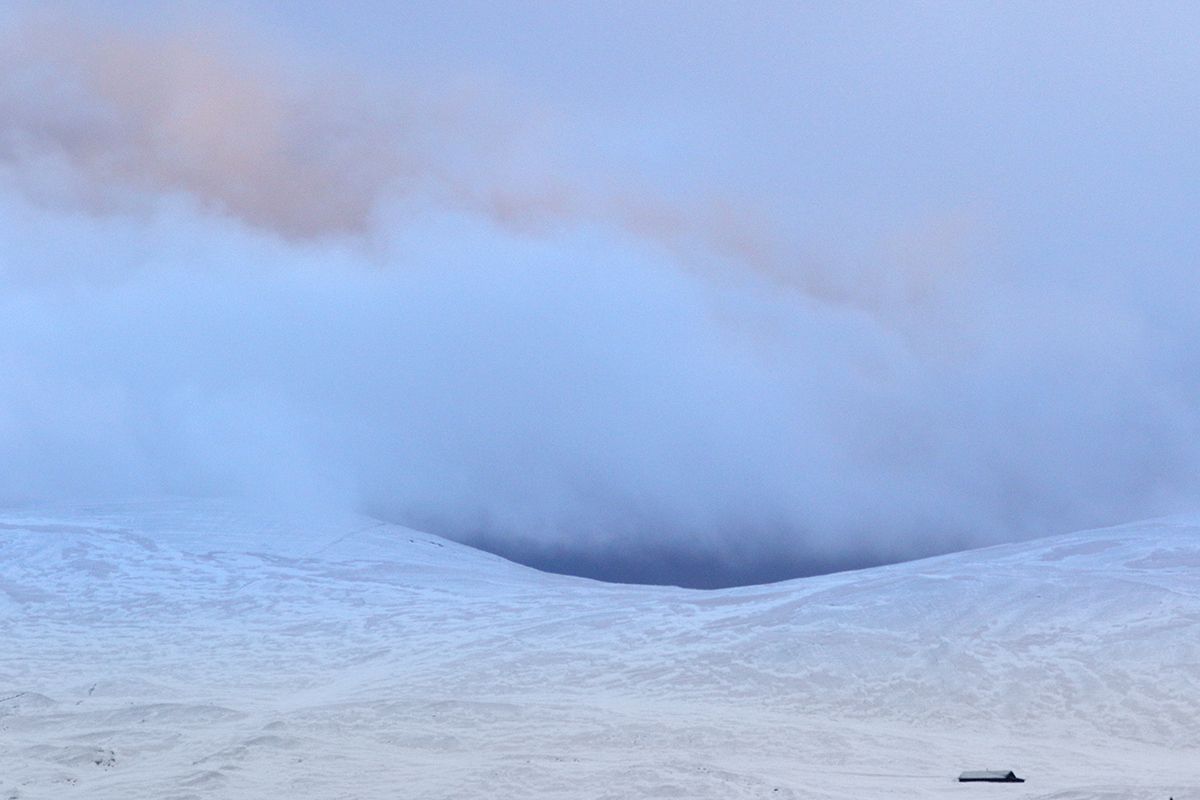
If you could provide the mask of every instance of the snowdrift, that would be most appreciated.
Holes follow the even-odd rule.
[[[286,518],[205,500],[0,512],[0,798],[818,798],[909,797],[1200,798],[1200,518],[1175,518],[980,550],[863,571],[720,591],[612,585],[538,572],[427,534],[365,518]],[[1016,770],[1025,784],[959,784],[959,773],[976,769]]]

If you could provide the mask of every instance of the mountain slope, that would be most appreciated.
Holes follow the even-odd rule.
[[[870,570],[720,591],[613,585],[540,573],[448,541],[366,518],[314,519],[276,517],[214,502],[160,502],[84,508],[17,510],[0,513],[0,797],[174,798],[751,797],[971,796],[1200,798],[1200,524],[1178,518],[992,548]],[[953,779],[961,769],[1010,768],[1029,781],[1015,786],[959,785]]]

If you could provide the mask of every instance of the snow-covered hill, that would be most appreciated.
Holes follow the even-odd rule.
[[[0,798],[507,798],[1056,797],[1200,798],[1200,519],[1170,519],[964,553],[900,565],[749,588],[713,591],[610,585],[534,571],[436,537],[368,519],[285,519],[212,502],[157,502],[88,508],[16,510],[0,513]],[[1028,782],[1015,785],[957,784],[960,770],[1013,769]]]

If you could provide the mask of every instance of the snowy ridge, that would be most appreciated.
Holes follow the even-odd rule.
[[[186,501],[0,513],[0,798],[885,797],[1200,797],[1200,519],[1177,518],[1009,545],[864,571],[721,591],[614,585],[544,574],[433,536],[366,518],[285,518],[218,503]],[[1014,769],[1027,784],[962,786],[953,780],[963,769]]]

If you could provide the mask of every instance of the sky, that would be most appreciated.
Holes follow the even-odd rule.
[[[0,22],[0,504],[75,503],[134,496],[236,496],[288,508],[358,509],[548,569],[604,579],[706,587],[764,582],[1194,510],[1200,505],[1198,260],[1200,13],[1188,4],[965,2],[227,2],[162,7],[150,2],[3,3]]]

